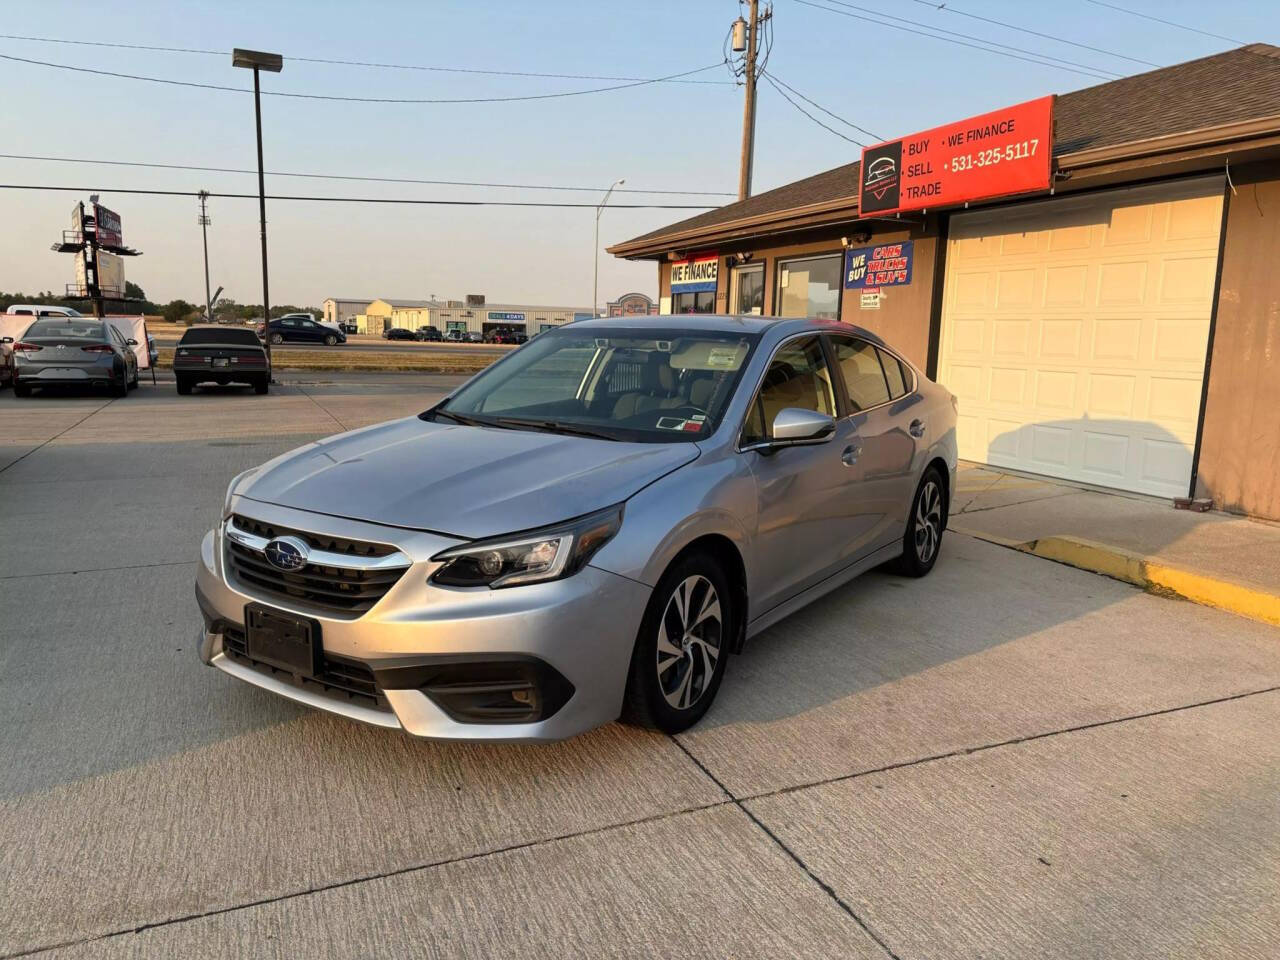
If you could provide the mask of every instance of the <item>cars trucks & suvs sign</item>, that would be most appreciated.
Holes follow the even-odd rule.
[[[1053,99],[1052,95],[863,149],[860,177],[860,212],[862,216],[957,206],[972,201],[1045,190],[1051,185],[1052,128]]]

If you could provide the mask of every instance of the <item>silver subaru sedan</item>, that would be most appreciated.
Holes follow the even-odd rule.
[[[758,317],[658,316],[577,322],[542,334],[481,373],[423,414],[338,435],[297,449],[236,477],[227,490],[221,521],[203,540],[195,590],[203,618],[200,658],[229,675],[314,707],[423,737],[492,740],[560,740],[617,718],[674,733],[696,722],[710,708],[731,657],[751,636],[870,568],[886,564],[906,576],[924,576],[936,563],[956,477],[956,400],[875,335],[845,323]]]

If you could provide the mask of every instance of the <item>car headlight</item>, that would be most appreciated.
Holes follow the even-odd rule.
[[[230,514],[231,510],[231,500],[239,484],[253,474],[260,468],[256,467],[245,471],[233,478],[229,484],[225,493],[222,514],[223,519],[227,518]]]
[[[619,530],[623,513],[622,505],[618,505],[565,523],[513,536],[477,541],[441,552],[431,559],[444,562],[430,577],[431,582],[446,586],[499,588],[559,579],[577,573]]]

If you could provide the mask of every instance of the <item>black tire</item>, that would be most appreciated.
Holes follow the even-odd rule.
[[[913,499],[903,540],[903,553],[892,565],[895,572],[912,577],[923,577],[931,571],[938,557],[947,517],[946,485],[940,471],[935,467],[930,467],[923,476]]]
[[[278,345],[284,343],[282,334],[278,333],[271,333],[269,339],[271,344]]]
[[[131,381],[129,383],[129,389],[136,389],[139,385],[140,371],[135,365],[134,370],[134,374]]]
[[[111,384],[111,394],[117,398],[122,398],[127,396],[130,388],[129,383],[128,369],[126,364],[125,368],[122,372],[120,382]]]
[[[192,394],[193,385],[192,381],[187,377],[179,375],[175,378],[177,394],[185,396]]]
[[[330,334],[325,336],[324,341],[326,345],[331,347],[336,345],[338,341],[335,335]]]
[[[269,389],[269,378],[264,375],[253,383],[254,392],[259,395],[264,395],[268,393]]]
[[[13,388],[15,397],[20,398],[29,398],[32,394],[32,388],[29,384],[23,383],[15,379],[13,382]]]
[[[734,599],[727,578],[714,558],[702,553],[691,553],[679,559],[663,576],[652,595],[641,624],[633,652],[621,716],[623,722],[673,734],[689,728],[706,713],[714,699],[724,675],[735,624]],[[664,630],[669,650],[660,653],[659,640]],[[676,600],[677,591],[681,591],[687,615],[680,617],[681,602]],[[707,615],[714,605],[719,615]],[[682,634],[678,639],[670,639],[677,630]],[[709,598],[706,588],[715,591]],[[685,629],[690,620],[694,629]]]

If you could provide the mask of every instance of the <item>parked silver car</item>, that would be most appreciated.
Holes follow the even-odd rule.
[[[233,479],[218,524],[203,540],[195,590],[203,616],[200,658],[235,677],[321,709],[426,737],[501,740],[566,738],[619,717],[668,731],[683,730],[706,713],[724,676],[726,661],[749,637],[869,568],[890,562],[906,575],[924,576],[936,561],[956,475],[956,400],[869,332],[841,323],[753,317],[682,316],[583,321],[548,332],[491,366],[424,414],[334,436],[293,451]]]
[[[139,370],[137,358],[132,348],[138,343],[133,339],[127,339],[111,324],[94,318],[78,317],[50,317],[36,319],[11,346],[10,368],[15,397],[30,397],[34,388],[56,386],[87,386],[108,388],[114,396],[123,397],[138,384]]]

